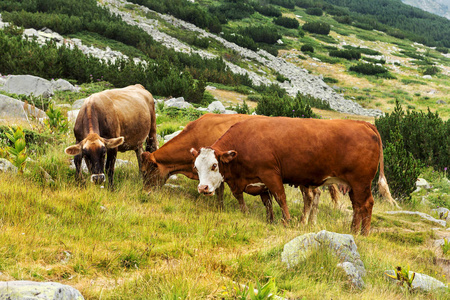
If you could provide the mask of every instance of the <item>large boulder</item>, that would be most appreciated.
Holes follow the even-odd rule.
[[[38,119],[47,118],[47,116],[45,112],[31,105],[25,103],[19,100],[0,94],[0,118],[26,119],[30,117],[33,117]]]
[[[19,300],[25,299],[30,300],[36,299],[37,300],[84,300],[84,298],[80,292],[73,287],[54,282],[44,282],[22,281],[9,281],[7,282],[0,282],[0,299]]]
[[[218,112],[222,114],[223,114],[227,111],[226,110],[223,104],[219,101],[215,101],[210,104],[209,105],[207,109],[210,112]]]
[[[339,258],[341,262],[338,266],[344,270],[353,286],[361,289],[364,285],[362,278],[366,273],[364,266],[357,249],[353,236],[348,234],[341,234],[322,230],[316,234],[314,233],[310,233],[297,237],[285,245],[282,254],[282,261],[286,263],[288,268],[290,268],[300,263],[309,257],[312,251],[319,251],[319,247],[327,247]]]
[[[50,98],[53,94],[53,90],[52,83],[45,79],[36,76],[28,75],[10,75],[6,80],[5,84],[0,88],[1,89],[9,93],[29,95],[37,96],[41,96],[45,98]]]
[[[444,227],[446,227],[446,221],[444,220],[438,220],[427,214],[421,212],[413,211],[387,211],[386,214],[392,214],[390,215],[396,214],[415,215],[417,215],[426,220],[436,224],[437,225]]]

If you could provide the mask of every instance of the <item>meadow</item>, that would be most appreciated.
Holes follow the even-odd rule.
[[[341,197],[341,208],[334,207],[327,192],[322,193],[317,224],[304,226],[299,223],[303,206],[300,191],[287,187],[288,204],[293,219],[287,227],[282,224],[280,208],[275,204],[275,223],[266,223],[264,207],[258,197],[244,196],[250,211],[246,214],[240,213],[237,202],[226,187],[224,210],[217,209],[215,198],[197,194],[196,182],[179,175],[165,186],[149,195],[143,191],[134,152],[119,154],[119,158],[133,163],[116,168],[114,191],[87,183],[83,184],[75,181],[75,171],[69,167],[71,158],[64,153],[64,148],[75,142],[71,130],[63,134],[51,132],[34,124],[34,129],[50,137],[52,141],[28,146],[29,160],[23,174],[0,173],[0,280],[56,281],[78,288],[86,299],[246,299],[246,286],[263,286],[271,281],[270,290],[280,296],[291,299],[448,299],[448,292],[412,292],[388,281],[383,271],[400,266],[425,274],[447,283],[448,272],[447,257],[432,241],[446,235],[446,228],[432,229],[437,226],[416,217],[384,214],[393,208],[376,197],[372,222],[372,232],[368,237],[355,235],[356,244],[367,271],[364,290],[353,289],[343,271],[337,268],[338,259],[324,248],[315,252],[299,266],[289,269],[280,260],[284,244],[304,233],[326,230],[341,233],[350,233],[352,213],[348,196]],[[403,210],[417,210],[429,213],[434,203],[424,204],[420,199],[428,194],[437,196],[450,191],[450,185],[443,175],[429,169],[426,175],[435,187],[433,191],[414,194],[412,201],[400,203]],[[195,117],[188,114],[175,118],[158,109],[158,132],[163,135],[177,129]],[[44,171],[52,177],[52,182],[45,180]]]

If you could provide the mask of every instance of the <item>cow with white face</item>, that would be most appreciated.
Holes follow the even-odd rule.
[[[207,195],[214,195],[216,189],[219,188],[224,181],[223,177],[219,171],[219,163],[218,159],[215,155],[214,151],[210,148],[201,148],[198,153],[193,147],[190,152],[196,158],[194,164],[194,169],[198,172],[200,182],[198,186],[198,192]]]

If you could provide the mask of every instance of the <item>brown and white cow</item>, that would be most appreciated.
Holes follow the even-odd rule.
[[[80,110],[75,123],[74,130],[76,144],[65,149],[66,154],[74,156],[77,178],[81,179],[81,165],[83,157],[91,174],[91,181],[98,184],[102,183],[105,179],[104,172],[106,155],[106,172],[108,176],[109,188],[113,187],[114,166],[118,150],[122,152],[134,149],[140,167],[144,141],[147,141],[146,150],[155,151],[157,147],[156,132],[156,122],[154,101],[152,95],[139,83],[125,88],[108,90],[93,94],[86,100]]]
[[[232,115],[206,114],[196,120],[189,123],[181,133],[166,143],[160,148],[153,153],[145,152],[142,155],[142,165],[141,169],[144,181],[144,188],[148,193],[155,187],[159,187],[163,185],[171,175],[178,174],[183,174],[189,178],[198,180],[198,176],[192,167],[194,159],[189,151],[192,148],[199,148],[211,145],[233,125],[244,120],[262,117],[237,114]],[[305,205],[301,223],[307,224],[309,218],[314,223],[317,209],[318,198],[320,194],[319,189],[313,190],[301,187]],[[255,194],[260,196],[266,208],[268,222],[273,220],[273,214],[271,197],[267,190],[259,194]],[[223,208],[223,193],[224,187],[222,183],[217,189],[217,201],[219,206]],[[248,209],[242,197],[239,200],[240,209],[245,212]],[[337,201],[337,195],[335,192],[332,200]],[[334,192],[333,187],[330,185],[330,193]]]
[[[383,150],[381,138],[375,126],[364,121],[338,120],[297,119],[281,117],[267,117],[243,121],[234,125],[210,147],[202,148],[198,151],[191,148],[191,152],[196,158],[194,164],[200,180],[198,188],[200,193],[211,194],[223,181],[227,182],[234,196],[239,199],[243,197],[243,192],[254,194],[267,190],[274,196],[282,209],[284,220],[290,220],[283,184],[300,185],[313,188],[334,183],[340,185],[344,189],[348,189],[353,209],[352,231],[358,232],[362,223],[362,234],[369,234],[372,210],[374,202],[371,192],[371,184],[380,163],[380,175],[378,183],[382,192],[388,193],[389,189],[384,174]],[[385,195],[390,201],[394,202],[389,193]]]

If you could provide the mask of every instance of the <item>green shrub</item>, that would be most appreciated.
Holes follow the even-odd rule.
[[[447,54],[449,51],[449,49],[445,47],[436,47],[436,51],[438,51],[442,53]]]
[[[346,15],[342,16],[334,16],[333,19],[342,24],[344,24],[351,25],[352,23],[352,18],[350,16]]]
[[[275,116],[281,116],[303,118],[311,118],[309,117],[317,118],[318,116],[312,112],[311,106],[304,101],[303,97],[299,93],[294,99],[286,95],[280,97],[277,93],[265,94],[258,103],[256,108],[256,112],[258,115]]]
[[[308,44],[305,44],[301,46],[301,51],[304,52],[309,52],[314,53],[314,48],[313,46]]]
[[[253,5],[254,9],[261,14],[270,17],[278,17],[282,16],[282,14],[280,10],[276,7],[272,5],[260,5],[259,3],[255,2]]]
[[[306,22],[302,27],[302,29],[311,33],[315,33],[324,35],[328,35],[330,31],[331,28],[330,25],[324,22],[316,21],[312,21],[314,22]]]
[[[69,124],[67,119],[63,114],[59,108],[55,108],[51,104],[46,112],[46,113],[48,117],[49,118],[44,121],[51,131],[55,133],[62,134],[67,133],[69,130]]]
[[[370,49],[371,48],[366,48],[356,47],[349,45],[344,45],[343,48],[350,50],[355,50],[361,53],[361,54],[372,55],[380,55],[383,53],[378,52],[378,51]]]
[[[349,60],[357,60],[361,58],[361,53],[355,50],[332,50],[334,51],[330,51],[329,54],[332,57],[338,57],[343,58]]]
[[[0,156],[6,157],[18,170],[18,174],[23,174],[24,169],[26,164],[26,160],[28,156],[27,153],[25,137],[24,133],[21,127],[17,127],[16,131],[9,127],[9,132],[4,133],[9,140],[11,146],[7,146],[0,150]]]
[[[323,14],[323,12],[321,8],[317,7],[310,7],[306,9],[305,12],[310,15],[318,16],[322,16]]]
[[[324,77],[323,80],[325,83],[338,83],[339,81],[337,79],[330,77]]]
[[[299,22],[295,19],[287,17],[282,17],[282,16],[274,19],[273,22],[277,25],[287,28],[291,28],[294,29],[299,28]]]
[[[281,36],[273,26],[260,25],[258,26],[250,26],[243,28],[242,27],[239,31],[240,34],[251,37],[254,41],[258,43],[274,44],[278,41],[277,40],[281,38]]]
[[[348,71],[352,71],[366,75],[374,75],[378,77],[388,78],[394,78],[388,71],[386,68],[369,63],[357,63],[359,64],[350,67]]]
[[[440,71],[439,67],[435,66],[427,66],[429,67],[424,67],[426,68],[420,70],[423,75],[435,75],[439,73]]]

